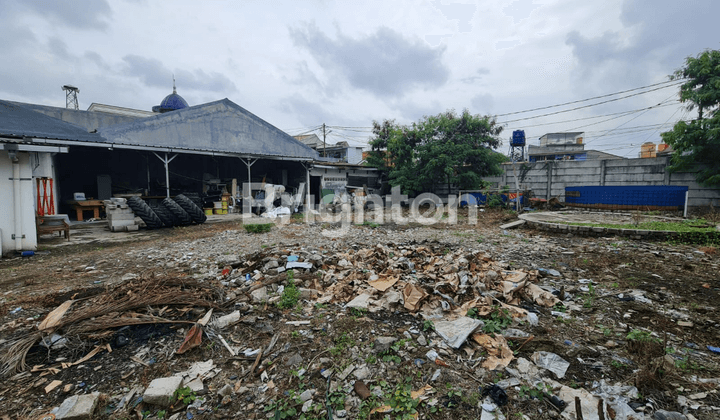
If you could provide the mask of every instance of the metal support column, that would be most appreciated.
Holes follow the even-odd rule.
[[[178,156],[178,154],[176,154],[170,158],[168,160],[168,154],[164,152],[164,158],[159,155],[155,152],[153,152],[154,155],[164,163],[165,170],[166,184],[166,197],[168,198],[170,197],[169,176],[169,164],[174,158]]]
[[[306,223],[311,223],[311,212],[312,206],[311,199],[310,176],[310,172],[312,168],[312,162],[305,163],[301,163],[306,170],[306,203],[304,206],[304,214]]]
[[[259,158],[252,160],[252,162],[250,158],[240,158],[240,159],[247,167],[248,178],[247,183],[251,185],[251,166],[259,160]]]

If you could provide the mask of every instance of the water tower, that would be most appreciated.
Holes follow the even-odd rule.
[[[66,92],[66,108],[71,109],[75,109],[76,111],[79,107],[77,96],[79,92],[79,88],[71,85],[63,85],[62,90]]]
[[[514,130],[512,136],[510,140],[510,145],[509,156],[512,162],[520,162],[525,161],[525,149],[526,141],[525,134],[524,130]]]

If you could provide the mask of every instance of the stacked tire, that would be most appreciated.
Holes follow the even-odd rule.
[[[144,221],[148,229],[158,229],[163,227],[186,226],[194,223],[201,224],[208,220],[202,209],[184,195],[178,195],[174,199],[166,198],[158,205],[151,207],[144,201],[138,197],[132,197],[128,199],[127,203],[134,213]]]

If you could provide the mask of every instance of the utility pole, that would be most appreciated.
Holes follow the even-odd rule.
[[[327,157],[326,152],[326,126],[324,122],[322,126],[323,136],[323,157]]]

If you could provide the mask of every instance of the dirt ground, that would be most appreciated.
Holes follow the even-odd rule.
[[[67,245],[54,238],[41,238],[38,254],[29,258],[13,257],[0,260],[0,347],[7,372],[0,388],[0,419],[40,419],[71,395],[101,392],[94,418],[328,418],[328,410],[337,418],[484,418],[493,403],[491,416],[535,419],[576,418],[550,401],[552,396],[583,390],[599,396],[599,384],[635,387],[634,395],[624,397],[640,419],[658,410],[676,411],[701,419],[720,419],[720,356],[707,346],[720,347],[718,296],[720,289],[720,250],[710,247],[639,241],[613,237],[590,238],[525,229],[503,230],[499,226],[516,218],[504,210],[484,212],[477,225],[360,224],[341,237],[323,235],[333,224],[307,225],[297,221],[264,234],[247,234],[239,221],[142,232],[119,239]],[[341,261],[380,246],[408,258],[473,258],[502,268],[501,274],[524,271],[563,302],[550,308],[526,300],[515,306],[538,315],[537,326],[519,319],[502,327],[523,330],[529,337],[507,337],[513,360],[506,369],[491,370],[480,367],[488,352],[470,340],[457,350],[445,345],[427,318],[400,305],[373,310],[351,310],[344,305],[367,286],[363,277],[343,278]],[[188,291],[187,300],[162,301],[126,312],[99,314],[85,322],[106,323],[90,331],[73,330],[71,324],[55,331],[65,339],[62,346],[43,346],[40,339],[28,349],[25,364],[36,371],[8,369],[10,346],[38,332],[37,326],[51,311],[71,298],[77,305],[99,302],[111,308],[112,299],[155,293],[158,297]],[[297,284],[307,290],[334,290],[335,298],[320,303],[312,292],[292,308],[281,308],[282,296],[276,286],[289,286],[285,273],[276,273],[281,281],[245,281],[244,274],[264,271],[270,261],[313,252],[319,255],[311,271],[295,270]],[[212,358],[214,373],[204,379],[204,388],[167,408],[157,407],[137,399],[154,378],[169,376]],[[183,354],[176,354],[191,325],[212,308],[215,316],[240,311],[240,319],[223,328],[206,328],[202,344]],[[554,353],[570,363],[563,378],[541,371],[536,377],[522,372],[520,360],[542,351]],[[271,299],[255,302],[249,292],[258,283],[265,282]],[[128,316],[156,321],[115,327],[112,320]],[[393,346],[379,353],[377,337],[394,337]],[[104,349],[85,361],[67,367],[100,346]],[[423,271],[418,267],[394,272],[408,277]],[[271,347],[261,359],[247,349]],[[366,384],[373,395],[362,397],[357,382]],[[507,394],[507,404],[496,398],[498,386]],[[231,356],[219,336],[240,353]],[[434,363],[426,354],[433,348],[440,356]],[[312,390],[309,405],[299,395]],[[53,380],[62,384],[46,392]],[[388,409],[372,413],[373,408],[388,405]],[[345,369],[355,373],[341,377]]]

